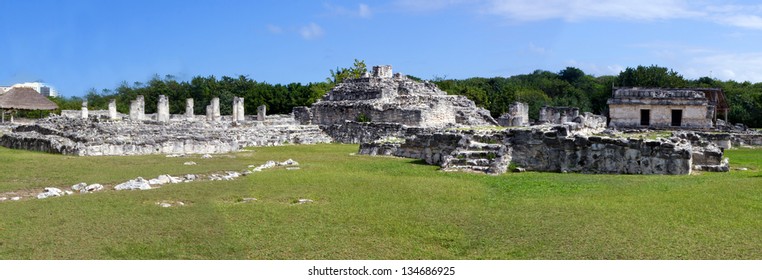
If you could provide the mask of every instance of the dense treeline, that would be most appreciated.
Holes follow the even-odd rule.
[[[572,66],[557,72],[538,70],[533,73],[506,77],[456,79],[436,78],[432,81],[449,94],[464,95],[490,111],[496,117],[507,111],[509,104],[518,101],[529,103],[531,118],[537,118],[540,106],[572,106],[597,114],[607,114],[606,102],[612,92],[612,88],[628,86],[677,88],[684,87],[718,87],[724,90],[731,108],[728,119],[733,123],[743,123],[753,127],[762,127],[762,83],[753,84],[749,82],[721,81],[706,77],[690,80],[667,68],[656,66],[640,66],[624,70],[617,76],[591,76]],[[330,70],[330,77],[323,82],[305,84],[293,83],[286,85],[257,82],[245,76],[235,78],[224,76],[219,79],[213,76],[205,77],[196,76],[189,81],[177,81],[173,76],[155,77],[145,83],[136,82],[131,85],[126,82],[114,89],[90,90],[85,96],[91,109],[106,109],[109,99],[117,99],[118,112],[128,113],[130,101],[141,95],[145,96],[147,113],[155,112],[158,95],[169,96],[171,114],[180,114],[185,111],[185,98],[194,98],[195,114],[204,114],[206,106],[213,97],[220,97],[221,114],[230,114],[233,96],[245,97],[245,111],[252,115],[259,105],[266,105],[269,113],[277,114],[290,113],[293,107],[310,105],[324,95],[335,83],[347,78],[357,77],[366,71],[365,62],[356,60],[353,67]],[[82,101],[79,97],[53,99],[63,109],[79,109]]]
[[[172,75],[161,78],[157,76],[145,83],[136,82],[131,85],[125,82],[113,90],[105,89],[99,92],[93,88],[82,98],[75,97],[54,99],[61,109],[79,109],[83,98],[87,100],[89,109],[107,109],[109,100],[115,99],[118,112],[128,113],[130,101],[135,99],[139,95],[143,95],[145,99],[145,113],[155,113],[159,94],[167,96],[170,102],[170,114],[184,114],[187,98],[194,98],[194,113],[199,114],[205,114],[205,108],[210,102],[213,97],[219,97],[221,114],[228,115],[232,113],[232,98],[236,96],[245,98],[245,111],[251,113],[256,112],[256,108],[261,105],[266,105],[269,113],[277,114],[290,113],[293,106],[299,106],[313,103],[333,86],[327,82],[305,84],[293,83],[285,85],[257,82],[245,76],[235,78],[224,76],[219,79],[213,76],[205,77],[196,76],[189,81],[177,81]]]

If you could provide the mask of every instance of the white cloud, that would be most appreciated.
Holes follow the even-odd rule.
[[[548,53],[548,51],[546,48],[540,47],[530,42],[528,48],[529,52],[541,55]]]
[[[365,4],[359,4],[358,15],[360,17],[365,18],[369,18],[373,15],[369,6]]]
[[[639,1],[621,0],[598,1],[588,0],[549,0],[545,1],[529,0],[490,0],[484,13],[499,15],[512,20],[523,21],[533,21],[555,19],[562,19],[568,21],[577,21],[596,18],[612,18],[634,20],[653,20],[694,17],[703,15],[703,12],[693,11],[684,0],[643,0]]]
[[[325,2],[324,6],[329,12],[330,15],[346,16],[364,18],[371,18],[373,14],[372,10],[369,5],[362,3],[359,4],[357,9],[349,9],[342,6],[334,5]]]
[[[693,66],[685,71],[693,74],[691,78],[696,78],[710,75],[721,80],[729,80],[758,82],[762,82],[762,68],[759,66],[762,65],[762,52],[751,52],[747,53],[717,53],[712,55],[692,57],[689,61],[689,65]]]
[[[702,21],[708,21],[719,24],[749,29],[762,30],[762,5],[729,5],[719,0],[709,0],[700,2],[683,0],[606,0],[602,1],[588,0],[399,0],[394,3],[399,8],[406,11],[436,11],[446,9],[458,9],[502,17],[508,20],[521,22],[551,20],[556,19],[573,22],[595,19],[605,19],[639,21],[686,19]],[[720,3],[716,5],[710,5],[714,2]]]
[[[600,65],[593,63],[581,63],[574,60],[570,60],[566,62],[567,66],[575,67],[580,69],[587,74],[591,74],[596,76],[609,75],[617,75],[621,72],[625,70],[625,67],[617,64],[609,65]]]
[[[480,1],[470,0],[398,0],[394,2],[395,6],[401,9],[406,11],[421,12],[441,10],[444,9],[463,4],[479,4]]]
[[[315,23],[311,23],[302,27],[300,30],[300,34],[303,38],[307,40],[316,39],[321,37],[325,34],[324,33],[323,29],[317,24]]]
[[[275,34],[279,34],[283,32],[283,30],[280,26],[269,24],[267,24],[266,27],[269,32]]]
[[[752,29],[762,29],[762,17],[755,15],[738,14],[740,15],[732,15],[716,17],[716,21],[723,24],[740,27]]]

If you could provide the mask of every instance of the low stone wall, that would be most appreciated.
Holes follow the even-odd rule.
[[[441,130],[434,128],[411,127],[396,123],[365,123],[350,121],[344,121],[343,123],[330,125],[321,127],[325,133],[331,137],[336,142],[350,144],[370,143],[380,139],[393,137],[398,138],[404,138],[422,133],[430,133]]]
[[[331,138],[316,126],[288,125],[264,125],[268,120],[264,122],[250,122],[236,123],[216,122],[212,123],[191,121],[163,123],[152,121],[105,121],[97,118],[83,119],[72,119],[60,117],[52,117],[31,125],[22,125],[0,138],[0,145],[11,148],[23,149],[55,153],[88,156],[111,155],[174,154],[191,154],[224,153],[236,151],[245,146],[271,146],[287,144],[311,144],[332,142]],[[278,122],[287,122],[284,120],[272,120]]]
[[[728,133],[709,133],[703,132],[681,131],[677,131],[672,133],[672,137],[678,137],[690,141],[693,146],[697,146],[701,147],[706,146],[710,143],[712,143],[723,149],[728,149],[732,148],[732,135]]]
[[[463,134],[453,133],[436,133],[432,134],[421,134],[410,138],[399,146],[396,151],[395,155],[402,157],[421,159],[429,164],[442,166],[446,161],[448,157],[452,157],[457,149],[465,144],[466,138]]]
[[[757,133],[755,134],[743,134],[737,133],[739,134],[733,133],[735,134],[731,134],[731,139],[732,145],[739,147],[744,146],[762,146],[762,134]]]
[[[563,124],[567,122],[570,122],[576,118],[579,114],[579,108],[573,107],[552,107],[544,106],[540,108],[538,123],[541,124]]]
[[[507,140],[512,147],[512,164],[535,171],[597,173],[618,174],[690,174],[692,166],[690,142],[675,139],[668,141],[646,141],[638,139],[621,139],[601,137],[576,135],[572,137],[560,137],[556,131],[521,130],[509,131]]]
[[[519,167],[524,170],[548,172],[569,172],[615,174],[667,174],[671,175],[690,174],[693,169],[713,171],[728,171],[727,159],[723,159],[722,150],[712,143],[702,147],[691,145],[690,141],[675,137],[668,139],[650,140],[614,138],[568,134],[569,127],[535,128],[526,129],[514,129],[499,131],[486,131],[435,132],[428,134],[418,134],[408,138],[401,144],[379,142],[362,144],[359,154],[390,154],[402,157],[421,159],[430,164],[438,165],[447,171],[455,168],[492,173],[503,173],[509,164]]]

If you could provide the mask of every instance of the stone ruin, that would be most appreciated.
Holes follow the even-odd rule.
[[[570,122],[578,116],[579,116],[579,108],[571,107],[554,107],[544,106],[540,108],[538,124],[562,124]]]
[[[722,150],[711,144],[698,148],[685,139],[674,137],[668,139],[650,140],[591,136],[570,131],[568,126],[538,126],[538,127],[495,130],[448,131],[421,134],[409,137],[402,141],[392,142],[387,139],[362,144],[359,153],[370,155],[390,155],[423,160],[429,164],[438,165],[445,171],[476,171],[494,174],[506,173],[510,165],[516,166],[517,171],[571,172],[611,174],[690,174],[692,170],[717,171],[728,171],[728,160],[723,158]]]
[[[145,114],[142,95],[131,102],[129,115],[118,115],[113,99],[107,112],[86,111],[86,103],[79,114],[67,113],[65,117],[51,117],[32,125],[20,126],[0,138],[0,146],[75,155],[204,154],[233,152],[243,147],[337,142],[361,144],[359,153],[369,155],[389,155],[419,159],[441,166],[443,170],[463,170],[498,174],[507,172],[510,165],[521,171],[604,173],[609,174],[690,174],[692,170],[728,171],[728,161],[723,156],[723,149],[739,144],[762,145],[762,136],[758,133],[718,135],[714,134],[678,133],[667,139],[651,140],[605,136],[607,118],[589,113],[580,113],[578,108],[560,107],[542,107],[538,124],[530,126],[527,103],[515,103],[496,122],[487,110],[477,107],[474,102],[462,96],[448,95],[429,82],[419,82],[393,72],[391,66],[377,66],[361,78],[345,80],[310,107],[296,107],[290,115],[266,115],[266,106],[258,106],[256,116],[247,117],[244,113],[244,98],[234,97],[232,116],[220,116],[219,98],[213,98],[206,108],[206,116],[193,115],[193,99],[186,99],[186,112],[181,115],[169,115],[167,97],[159,97],[157,114]]]
[[[385,123],[396,123],[410,126],[425,127],[480,126],[497,125],[497,123],[485,109],[477,107],[474,102],[463,96],[449,95],[428,81],[418,82],[399,74],[392,74],[391,66],[375,66],[372,73],[366,77],[351,79],[339,84],[309,108],[303,107],[295,108],[295,116],[302,124],[314,124],[325,126],[344,123],[346,121]]]
[[[529,126],[529,109],[528,104],[519,102],[513,102],[509,107],[508,112],[505,113],[498,118],[497,121],[500,126],[509,127],[518,127]]]
[[[157,114],[145,114],[143,96],[139,96],[131,102],[129,115],[117,115],[115,101],[111,100],[108,111],[88,114],[85,102],[81,114],[66,113],[40,120],[33,124],[17,126],[12,132],[0,136],[0,145],[11,148],[32,150],[70,155],[89,156],[117,155],[174,154],[208,154],[233,152],[248,146],[270,146],[288,144],[310,144],[332,142],[331,138],[315,125],[301,125],[289,115],[276,115],[266,116],[263,108],[255,120],[246,120],[244,112],[244,98],[233,98],[233,116],[221,116],[219,110],[219,99],[214,97],[209,105],[206,117],[193,115],[193,99],[186,99],[187,111],[183,114],[173,115],[169,114],[169,101],[166,96],[161,95],[157,101]]]

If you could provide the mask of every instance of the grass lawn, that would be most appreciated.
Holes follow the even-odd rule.
[[[231,181],[208,181],[176,184],[145,191],[112,191],[63,197],[0,202],[0,259],[762,259],[762,149],[726,150],[733,170],[727,173],[705,173],[682,176],[598,175],[525,172],[493,176],[464,173],[447,173],[414,160],[384,157],[354,156],[358,146],[330,144],[257,148],[250,151],[207,159],[154,156],[113,157],[73,157],[0,148],[0,193],[53,186],[67,187],[80,182],[114,185],[139,176],[150,179],[162,174],[178,175],[228,170],[242,171],[247,165],[291,158],[299,162],[301,170],[271,169]],[[156,201],[183,201],[187,205],[161,209]],[[312,203],[294,204],[300,198],[313,199]],[[255,197],[256,202],[240,203],[244,197]],[[182,165],[187,161],[195,161],[198,165]]]

